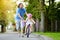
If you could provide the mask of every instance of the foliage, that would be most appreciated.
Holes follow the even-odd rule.
[[[36,20],[36,18],[40,19],[40,4],[38,0],[29,0],[29,4],[27,8],[27,12],[30,13],[32,13],[33,16]]]
[[[60,20],[60,8],[59,10],[60,6],[60,1],[57,5],[57,20]]]
[[[13,17],[14,19],[15,7],[16,9],[15,4],[15,3],[12,2],[12,0],[0,0],[0,24],[4,25],[5,26],[9,23],[7,22],[14,20]],[[7,3],[8,3],[8,4],[7,5]],[[11,12],[8,12],[9,11]]]
[[[6,26],[8,22],[7,17],[5,13],[0,13],[0,24]]]
[[[59,10],[60,6],[60,1],[58,4],[54,3],[49,6],[46,6],[46,15],[49,19],[50,20],[60,20],[60,15],[59,17],[60,13],[60,8]]]
[[[7,6],[2,2],[5,2],[1,0],[0,3],[0,24],[6,26],[8,22],[7,19],[6,11],[7,7],[6,9]]]
[[[56,3],[52,4],[49,6],[48,16],[50,20],[56,20],[57,17],[56,16],[57,8],[56,10],[55,5]]]

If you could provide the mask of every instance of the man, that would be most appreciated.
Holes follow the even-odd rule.
[[[26,14],[27,16],[26,9],[23,8],[23,4],[21,2],[18,6],[17,10],[16,11],[16,18],[15,16],[16,24],[16,28],[19,34],[20,31],[19,30],[21,27],[21,34],[23,37],[23,27],[25,26],[22,25],[22,21],[24,18],[24,14]]]

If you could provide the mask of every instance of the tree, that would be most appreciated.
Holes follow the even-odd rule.
[[[27,12],[30,13],[32,13],[33,17],[36,22],[41,20],[40,8],[40,4],[39,0],[29,0],[29,2],[28,0],[29,4],[27,8]],[[41,26],[37,25],[37,29],[38,28]],[[40,22],[39,21],[39,23],[40,23]],[[37,22],[37,24],[38,24],[38,23]],[[35,25],[35,27],[36,27],[36,26]],[[36,30],[36,29],[35,28],[35,30]],[[39,32],[39,29],[38,30]]]
[[[44,19],[45,7],[45,0],[29,0],[29,4],[27,8],[27,12],[30,12],[34,15],[32,16],[36,19],[35,20],[39,19],[37,20],[41,21],[41,25],[40,29],[42,30],[39,31],[44,31]],[[40,26],[40,25],[39,24],[39,26]]]
[[[6,31],[4,30],[6,25],[7,25],[8,21],[7,20],[6,9],[6,7],[2,0],[0,2],[0,24],[2,27],[1,28],[1,32],[2,32]]]
[[[12,0],[0,0],[0,25],[2,25],[1,30],[2,28],[2,32],[6,31],[4,30],[7,25],[9,21],[9,17],[8,12],[9,10],[13,10],[14,8],[13,9],[14,6],[12,2]],[[14,15],[9,16],[12,18],[14,18],[12,16]],[[7,3],[8,3],[8,4],[7,5]],[[12,13],[12,12],[11,11],[11,13]]]
[[[57,5],[57,10],[56,14],[57,18],[56,25],[55,31],[58,32],[56,31],[60,32],[60,1]]]
[[[45,0],[40,0],[41,9],[40,7],[41,13],[41,27],[40,28],[42,32],[44,32],[44,28],[45,24],[44,26],[45,22],[45,17],[44,19],[45,15],[44,16],[45,12]]]
[[[46,11],[45,18],[46,18],[45,22],[47,27],[46,27],[48,31],[54,32],[57,31],[57,25],[58,27],[57,21],[58,23],[57,17],[58,19],[57,15],[59,15],[57,11],[58,9],[56,2],[53,1],[55,0],[49,0],[49,6],[46,7]]]
[[[27,12],[30,13],[32,13],[33,16],[36,20],[37,18],[40,19],[40,5],[39,0],[29,0],[29,4],[27,8]],[[38,15],[38,16],[37,17],[37,15]]]

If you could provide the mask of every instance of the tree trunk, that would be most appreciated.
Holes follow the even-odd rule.
[[[51,20],[51,32],[53,32],[53,20]]]
[[[57,19],[55,22],[55,32],[57,32]]]
[[[46,15],[45,18],[45,25],[44,29],[45,27],[45,32],[49,31],[49,30],[48,26],[49,28],[48,19]]]
[[[57,23],[57,31],[60,32],[60,20],[58,20]]]
[[[39,21],[37,17],[36,22],[36,32],[40,31],[39,30]]]
[[[44,14],[45,13],[41,12],[41,27],[40,28],[41,32],[44,32]]]
[[[1,31],[2,33],[6,31],[6,26],[5,28],[3,24],[1,27]]]
[[[41,10],[41,22],[40,31],[43,32],[44,32],[44,12],[45,0],[40,0]]]
[[[49,0],[49,5],[53,4],[52,3],[52,2],[53,1]]]
[[[55,0],[52,0],[52,4],[53,4]]]

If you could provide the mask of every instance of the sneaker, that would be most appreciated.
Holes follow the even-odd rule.
[[[24,37],[23,34],[22,37]]]

